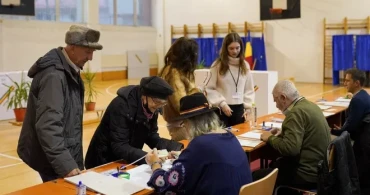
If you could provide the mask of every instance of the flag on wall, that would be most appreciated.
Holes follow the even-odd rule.
[[[249,31],[248,34],[246,41],[245,52],[245,59],[249,64],[252,71],[254,69],[253,64],[254,66],[253,58],[252,47],[250,33]]]

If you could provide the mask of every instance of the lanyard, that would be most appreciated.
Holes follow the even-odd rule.
[[[236,87],[236,91],[237,93],[237,88],[239,80],[240,72],[240,66],[239,64],[238,77],[236,82],[235,79],[229,67],[229,71],[232,77]]]

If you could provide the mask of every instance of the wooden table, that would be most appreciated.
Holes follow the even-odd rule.
[[[19,195],[42,194],[65,195],[72,194],[76,194],[76,186],[72,184],[67,182],[63,179],[59,179],[55,181],[52,181],[37,185],[27,188],[11,193],[11,195]],[[244,151],[247,153],[249,161],[251,162],[258,159],[273,155],[268,149],[265,142],[263,142],[255,147],[243,147]],[[335,114],[328,117],[326,117],[330,126],[334,124],[342,125],[345,108],[343,107],[332,107],[332,109],[336,109]],[[113,162],[102,166],[90,169],[97,172],[101,172],[109,170],[114,169],[118,166],[122,166],[123,162]],[[283,114],[275,113],[258,118],[257,124],[261,124],[263,121],[268,122],[275,118],[285,119],[285,117]],[[234,126],[240,131],[236,132],[233,132],[236,136],[247,132],[252,130],[248,122]],[[134,194],[137,195],[146,195],[151,194],[155,191],[146,189]],[[186,148],[189,142],[186,140],[180,142],[182,142]],[[87,195],[93,195],[98,194],[88,190]],[[265,162],[261,161],[261,167],[266,166]],[[126,169],[130,169],[136,167],[134,164]]]

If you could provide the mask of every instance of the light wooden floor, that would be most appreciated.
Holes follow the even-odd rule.
[[[32,170],[19,159],[16,150],[18,138],[20,131],[20,127],[10,125],[7,121],[0,121],[0,194],[4,194],[41,183],[41,180],[37,172]],[[330,85],[316,84],[309,84],[297,83],[296,85],[302,95],[311,100],[316,100],[326,96],[338,96],[346,94],[346,89],[343,87],[334,87]],[[138,80],[120,80],[116,81],[95,82],[101,93],[98,98],[97,103],[97,107],[106,107],[112,99],[116,96],[116,92],[119,88],[128,84],[139,84]],[[83,140],[84,154],[85,154],[92,136],[98,124],[84,125],[84,135]],[[160,116],[159,121],[160,136],[169,138],[169,134],[165,128],[163,119]]]

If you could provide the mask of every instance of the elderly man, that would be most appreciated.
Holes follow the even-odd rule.
[[[100,32],[86,27],[73,25],[66,34],[65,39],[66,47],[60,47],[52,49],[42,57],[38,59],[28,72],[28,76],[33,79],[31,86],[27,107],[27,111],[20,135],[17,151],[19,156],[25,163],[38,172],[44,182],[64,177],[79,174],[80,170],[84,169],[83,160],[82,137],[82,125],[84,94],[84,85],[79,73],[87,61],[92,60],[94,50],[102,50],[102,46],[98,43],[100,36]]]
[[[144,156],[148,153],[142,150],[145,143],[151,148],[166,149],[169,151],[178,151],[182,149],[183,145],[177,142],[168,140],[160,137],[158,133],[158,127],[157,123],[159,110],[166,104],[169,96],[173,94],[173,89],[166,81],[161,78],[156,76],[146,77],[141,79],[140,85],[131,85],[120,88],[117,92],[118,96],[111,101],[104,115],[100,124],[95,132],[88,149],[85,162],[86,168],[91,168],[114,161],[123,159],[129,163],[137,162],[137,164],[141,164],[145,163]]]
[[[266,142],[282,156],[282,157],[275,166],[279,168],[279,172],[276,185],[287,185],[304,189],[316,189],[318,177],[317,168],[319,161],[323,159],[326,154],[326,150],[331,140],[330,133],[330,129],[323,113],[317,105],[300,96],[293,83],[287,80],[277,82],[273,90],[273,97],[277,108],[282,111],[286,117],[283,122],[281,131],[275,129],[270,132],[265,132],[261,135],[261,139]],[[272,169],[258,170],[253,174],[254,180],[262,178],[269,173]],[[289,194],[289,192],[285,192],[281,194]]]

